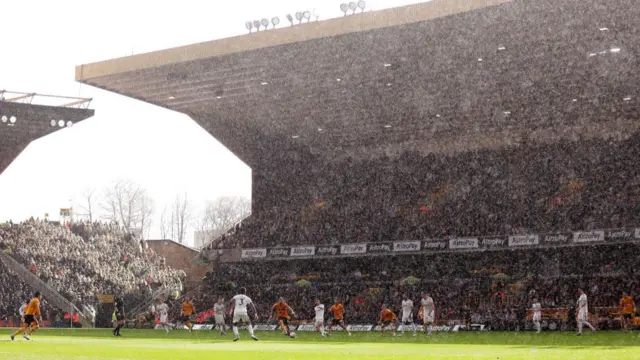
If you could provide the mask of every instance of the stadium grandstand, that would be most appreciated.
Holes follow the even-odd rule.
[[[622,288],[639,295],[634,256],[640,235],[639,108],[640,82],[637,21],[640,8],[621,0],[441,0],[362,14],[76,66],[77,81],[187,114],[252,168],[252,216],[209,245],[208,257],[215,265],[195,294],[200,309],[212,307],[215,294],[231,295],[239,285],[247,287],[258,304],[271,304],[282,294],[294,308],[310,310],[314,296],[328,301],[341,296],[352,322],[374,323],[380,303],[399,304],[405,292],[417,299],[421,290],[430,289],[439,307],[439,321],[484,324],[496,329],[517,328],[535,296],[550,310],[548,329],[566,328],[577,287],[587,289],[604,322],[612,325],[609,307],[615,307]]]
[[[97,315],[99,324],[110,325],[112,303],[96,308],[97,300],[101,295],[122,296],[132,304],[140,303],[152,294],[182,290],[182,282],[185,278],[184,273],[166,266],[164,258],[156,254],[144,241],[140,241],[117,225],[98,222],[54,222],[44,218],[15,222],[0,223],[0,327],[17,325],[19,321],[18,310],[35,290],[44,293],[43,317],[45,326],[61,326],[75,321],[75,326],[93,326]],[[0,92],[0,174],[33,141],[53,132],[70,126],[93,116],[95,111],[88,107],[92,99],[4,91]]]
[[[93,116],[94,110],[88,109],[91,99],[87,98],[77,98],[0,90],[0,175],[15,158],[28,146],[30,142],[58,130]]]

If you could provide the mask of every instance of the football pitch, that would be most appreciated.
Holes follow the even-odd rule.
[[[241,341],[232,342],[232,335],[223,338],[214,332],[202,331],[191,334],[185,331],[174,331],[167,335],[160,331],[144,330],[122,330],[123,338],[114,338],[108,330],[40,330],[34,334],[30,342],[19,336],[11,343],[8,329],[2,329],[6,334],[0,340],[0,360],[87,360],[120,359],[124,360],[151,359],[155,360],[210,359],[256,360],[261,359],[290,360],[328,360],[332,359],[349,360],[384,359],[402,360],[407,359],[490,359],[494,360],[521,359],[640,359],[640,333],[600,332],[577,337],[572,332],[524,333],[502,333],[498,332],[468,333],[438,333],[428,339],[423,333],[414,338],[409,332],[403,337],[392,338],[389,333],[382,337],[375,333],[356,333],[351,337],[336,332],[332,338],[322,338],[316,333],[299,333],[297,339],[290,339],[276,332],[256,332],[261,341],[252,341],[246,332],[241,332]]]

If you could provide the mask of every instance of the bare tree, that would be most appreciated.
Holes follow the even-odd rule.
[[[182,195],[177,194],[175,200],[169,207],[164,209],[160,219],[161,223],[160,231],[162,239],[171,239],[182,244],[186,242],[187,231],[191,222],[191,206],[186,193]]]
[[[148,196],[145,192],[140,198],[139,202],[140,212],[140,230],[142,239],[148,239],[150,234],[154,210],[154,202],[152,198]]]
[[[168,214],[168,210],[166,205],[161,214],[160,221],[160,233],[161,239],[169,239],[170,234],[172,227],[172,223],[169,215]]]
[[[251,204],[249,199],[241,197],[220,197],[207,204],[202,214],[198,217],[194,223],[195,228],[199,235],[204,237],[203,245],[208,243],[219,237],[226,232],[243,219],[250,215],[251,211]]]
[[[90,222],[93,222],[93,216],[96,209],[96,202],[98,201],[96,192],[96,188],[86,188],[82,195],[83,201],[79,204],[79,208],[85,213],[77,215],[87,216]]]
[[[142,237],[148,236],[151,224],[151,219],[154,209],[153,201],[141,186],[129,180],[122,180],[114,183],[105,189],[104,202],[102,206],[107,214],[106,218],[123,226],[127,231],[134,232],[139,232]]]

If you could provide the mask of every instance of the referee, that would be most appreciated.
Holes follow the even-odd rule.
[[[122,298],[118,297],[115,300],[114,306],[115,306],[112,318],[115,323],[115,327],[113,331],[113,335],[120,338],[120,329],[124,326],[125,322],[124,311],[124,303]]]

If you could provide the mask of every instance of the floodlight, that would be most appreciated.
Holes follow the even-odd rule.
[[[287,14],[287,16],[286,16],[289,21],[290,21],[292,27],[294,25],[293,20],[293,18],[291,14]]]
[[[299,24],[301,23],[303,16],[302,12],[296,12],[295,17],[299,22]]]
[[[262,26],[266,27],[265,28],[265,30],[267,29],[269,24],[269,20],[265,18],[264,17],[261,21]]]
[[[357,8],[357,4],[354,2],[350,2],[348,6],[351,11],[352,9],[353,13],[354,15]]]
[[[303,13],[303,17],[308,21],[306,22],[309,22],[311,15],[312,14],[308,11],[304,11]]]
[[[250,33],[252,32],[253,24],[251,21],[247,21],[245,24],[246,28],[248,29]]]
[[[73,124],[72,121],[67,121],[66,126],[68,127],[72,127]]]
[[[343,3],[343,4],[340,5],[340,7],[341,11],[344,13],[345,17],[348,10],[348,5]]]
[[[53,120],[53,118],[50,122],[51,126],[54,127],[56,126],[56,120]]]
[[[358,8],[362,9],[361,10],[361,12],[364,12],[364,10],[366,6],[366,1],[362,0],[359,0],[357,4]]]
[[[280,22],[279,18],[277,17],[275,17],[271,19],[271,22],[274,29]]]
[[[15,116],[11,116],[9,120],[13,125],[16,121],[17,120]]]
[[[7,116],[2,116],[1,121],[4,123],[6,123],[8,120]]]
[[[65,123],[65,121],[63,120],[59,120],[58,124],[60,128],[61,127],[64,127]]]
[[[254,20],[253,23],[254,26],[257,30],[258,32],[261,25],[261,22],[258,20]]]

